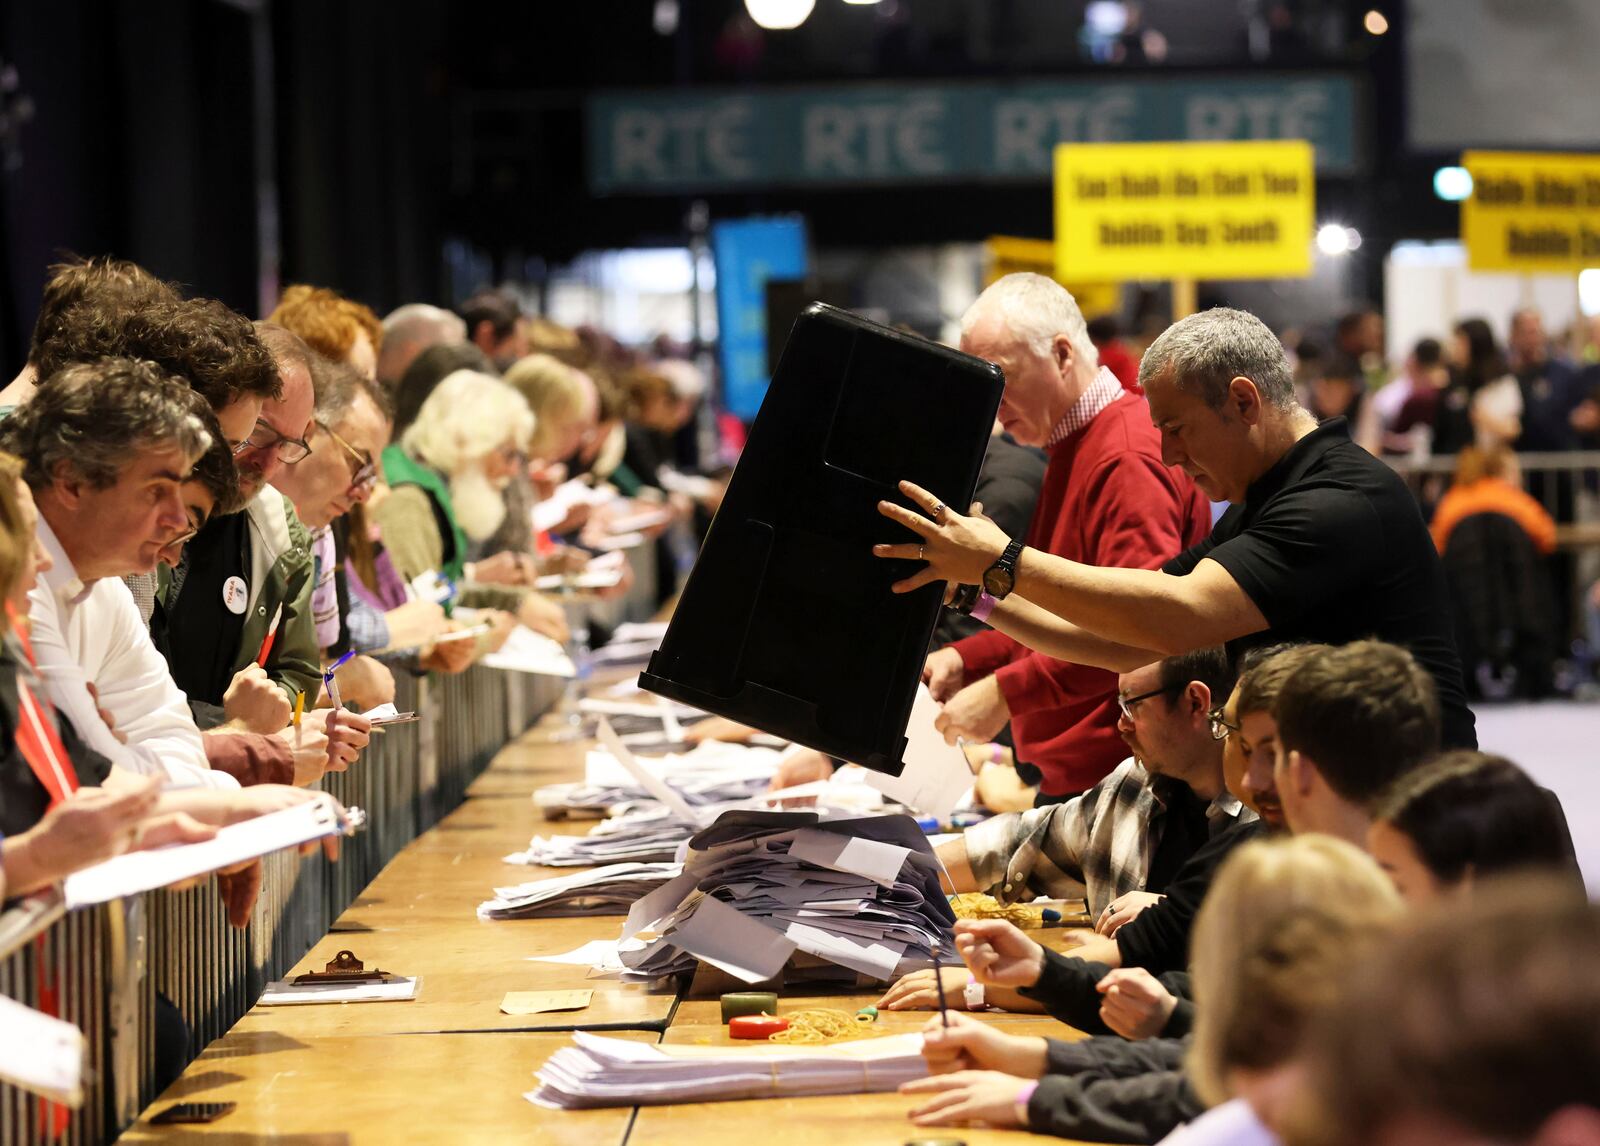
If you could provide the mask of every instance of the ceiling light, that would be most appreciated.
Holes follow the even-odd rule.
[[[815,0],[745,0],[745,5],[750,16],[759,26],[771,30],[784,30],[796,28],[808,18],[815,6]]]

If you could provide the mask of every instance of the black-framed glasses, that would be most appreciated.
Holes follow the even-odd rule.
[[[1131,721],[1134,717],[1133,706],[1158,695],[1179,691],[1185,686],[1178,684],[1165,686],[1133,697],[1124,697],[1119,694],[1117,698],[1118,707],[1122,715]]]
[[[319,421],[317,425],[343,450],[351,463],[351,480],[348,488],[352,491],[359,491],[369,488],[375,484],[378,476],[376,462],[372,457],[355,448],[327,425]]]
[[[1224,707],[1218,707],[1210,710],[1207,714],[1212,738],[1218,741],[1226,740],[1229,735],[1241,732],[1241,724],[1227,722]]]
[[[236,456],[247,449],[274,450],[279,460],[285,464],[295,464],[312,454],[312,447],[307,441],[285,435],[263,419],[258,418],[249,437],[233,450]]]

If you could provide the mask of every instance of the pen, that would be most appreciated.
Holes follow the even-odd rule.
[[[256,664],[261,667],[265,667],[275,640],[276,633],[283,614],[283,606],[281,602],[273,614],[256,660]]]
[[[940,944],[936,941],[930,945],[930,954],[932,958],[936,986],[938,1005],[942,1027],[948,1029],[948,1012],[945,992],[943,988],[939,957],[940,953]]]
[[[347,652],[326,669],[323,675],[325,684],[334,709],[337,710],[343,706],[336,679],[336,672],[357,654],[352,650]]]

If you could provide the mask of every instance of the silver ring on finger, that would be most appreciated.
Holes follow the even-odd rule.
[[[936,503],[932,509],[930,514],[935,523],[939,522],[945,507],[942,503]]]
[[[918,560],[925,560],[925,545],[919,545],[918,550]]]

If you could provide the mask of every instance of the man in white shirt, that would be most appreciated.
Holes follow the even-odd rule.
[[[170,786],[238,787],[234,778],[209,768],[198,728],[147,631],[122,575],[151,572],[164,545],[187,528],[187,512],[179,487],[210,440],[197,414],[204,401],[184,384],[148,364],[113,358],[92,369],[64,372],[2,425],[4,446],[20,455],[40,513],[39,536],[54,563],[30,596],[32,649],[49,698],[91,747],[130,772],[163,776]]]

